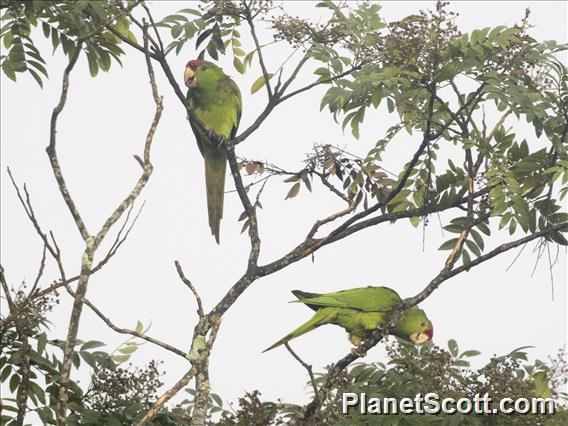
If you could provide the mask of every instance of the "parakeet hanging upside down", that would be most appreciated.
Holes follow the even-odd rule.
[[[311,319],[263,351],[265,352],[285,343],[324,324],[333,324],[343,327],[349,334],[349,339],[354,345],[358,346],[376,330],[379,326],[383,325],[388,312],[395,308],[401,300],[400,296],[392,289],[385,287],[372,287],[368,286],[324,294],[309,293],[296,290],[291,292],[299,299],[295,302],[303,303],[316,312]],[[408,340],[416,344],[421,344],[433,338],[433,328],[430,321],[422,310],[414,306],[405,311],[389,333],[395,336]]]
[[[221,68],[215,64],[204,60],[194,59],[187,62],[184,74],[184,81],[188,89],[187,99],[188,105],[194,112],[198,120],[193,119],[189,117],[190,124],[195,135],[199,149],[204,159],[209,225],[217,243],[219,243],[220,222],[223,214],[224,187],[227,161],[225,150],[221,145],[235,136],[242,112],[242,102],[239,88],[231,78],[225,74]],[[199,121],[202,126],[197,125]]]

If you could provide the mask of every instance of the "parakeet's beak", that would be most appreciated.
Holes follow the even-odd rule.
[[[415,344],[420,345],[426,342],[427,341],[432,339],[433,335],[433,329],[432,327],[422,332],[424,333],[412,333],[409,337],[410,340]]]
[[[189,88],[195,87],[195,74],[193,70],[188,66],[185,68],[184,75],[184,79],[185,85]]]

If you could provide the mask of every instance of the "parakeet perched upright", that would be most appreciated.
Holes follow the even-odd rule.
[[[291,292],[298,298],[298,302],[303,303],[316,312],[311,319],[266,349],[265,352],[285,343],[324,324],[333,324],[343,327],[349,334],[349,339],[354,345],[358,346],[376,330],[379,326],[383,325],[388,312],[395,308],[401,300],[400,296],[392,289],[385,287],[362,287],[324,294],[309,293],[296,290]],[[390,333],[396,336],[410,341],[416,344],[421,344],[433,338],[433,326],[424,312],[415,305],[404,312]]]
[[[242,101],[239,88],[231,78],[226,75],[220,67],[213,63],[195,58],[187,63],[184,73],[184,81],[188,89],[187,99],[188,105],[194,112],[198,120],[189,116],[189,120],[197,141],[198,146],[204,159],[209,223],[213,235],[219,244],[220,223],[223,212],[224,188],[227,162],[225,151],[221,145],[224,141],[232,139],[236,134],[242,111]]]

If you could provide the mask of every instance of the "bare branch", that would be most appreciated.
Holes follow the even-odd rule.
[[[69,75],[76,63],[81,51],[82,42],[79,42],[64,72],[63,77],[62,89],[59,102],[53,110],[50,125],[50,135],[49,144],[46,150],[61,194],[67,206],[84,241],[88,240],[90,235],[69,192],[64,178],[62,174],[56,151],[56,146],[57,120],[66,103],[69,84]]]
[[[99,310],[94,304],[84,297],[83,296],[82,302],[86,305],[110,328],[117,333],[130,335],[139,338],[163,348],[185,359],[187,354],[185,352],[159,340],[138,332],[137,331],[119,327],[112,323],[112,321]],[[76,294],[69,286],[65,286],[68,292],[75,298],[77,298]]]
[[[314,398],[317,397],[318,393],[318,389],[315,378],[313,372],[312,365],[310,365],[303,361],[293,350],[289,344],[289,342],[285,342],[284,344],[286,348],[295,359],[305,368],[308,373],[310,380],[311,385],[314,392]]]
[[[197,304],[198,310],[197,308],[198,317],[203,318],[205,314],[203,308],[202,301],[196,289],[192,284],[190,280],[186,278],[183,271],[181,266],[177,260],[175,260],[175,266],[179,276],[183,283],[191,290],[195,297]]]
[[[65,71],[61,100],[54,110],[52,121],[50,145],[47,150],[52,162],[52,167],[57,179],[62,193],[73,215],[85,241],[85,247],[81,262],[81,270],[77,287],[64,348],[64,353],[61,371],[60,387],[56,413],[58,424],[66,424],[68,394],[66,389],[69,385],[72,361],[83,305],[92,268],[94,253],[111,228],[129,208],[138,196],[151,176],[153,168],[150,159],[150,150],[153,139],[162,111],[162,100],[158,93],[148,47],[147,25],[144,25],[144,48],[148,73],[153,97],[156,104],[155,114],[145,141],[143,172],[131,192],[120,204],[105,222],[95,237],[90,236],[78,221],[80,217],[70,196],[66,191],[56,155],[55,146],[56,118],[63,108],[68,86],[69,73],[78,55],[77,51]]]
[[[249,236],[251,243],[251,248],[248,263],[248,271],[256,270],[258,258],[260,253],[260,245],[261,243],[258,230],[256,211],[249,198],[243,183],[242,178],[235,154],[234,150],[234,146],[230,140],[227,145],[227,157],[228,161],[235,185],[237,191],[246,213],[248,217],[249,227]]]
[[[161,395],[150,409],[140,421],[135,426],[141,426],[155,417],[155,416],[163,406],[169,400],[188,384],[191,379],[196,375],[200,367],[200,363],[196,361],[197,362],[192,362],[192,366],[188,372],[171,388]],[[212,321],[212,325],[209,337],[204,347],[201,351],[199,357],[206,360],[217,336],[217,333],[221,323],[221,319],[217,317]]]
[[[272,89],[270,81],[270,77],[266,67],[263,54],[262,49],[257,36],[252,14],[251,15],[250,5],[244,2],[245,10],[245,17],[250,29],[251,34],[256,49],[259,62],[262,72],[264,79],[268,97],[269,100],[272,99],[273,95]]]
[[[344,209],[333,214],[325,218],[317,220],[311,229],[306,237],[306,241],[312,239],[322,225],[329,223],[354,211],[357,205],[353,200],[349,205],[349,206]]]

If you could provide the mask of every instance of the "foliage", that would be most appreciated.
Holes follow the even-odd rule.
[[[552,397],[566,401],[567,395],[561,391],[568,381],[568,367],[564,350],[546,363],[538,360],[529,363],[525,348],[517,349],[506,355],[492,358],[488,364],[478,369],[471,368],[469,358],[481,355],[477,350],[460,351],[456,341],[450,339],[447,350],[427,342],[421,348],[397,339],[387,344],[388,362],[358,363],[337,381],[334,395],[324,407],[317,421],[321,424],[367,424],[370,418],[360,415],[354,410],[347,416],[340,416],[341,393],[346,392],[364,392],[369,397],[412,397],[426,389],[443,397],[467,397],[477,393],[489,393],[494,401],[507,397]],[[158,362],[152,361],[144,368],[118,366],[102,348],[105,344],[95,341],[81,343],[73,363],[77,369],[84,361],[92,371],[91,381],[84,392],[77,382],[72,382],[69,425],[128,425],[140,418],[155,400],[161,383]],[[52,349],[61,348],[61,342],[48,340],[45,315],[56,303],[55,299],[37,300],[20,318],[28,333],[37,343],[31,350],[30,410],[37,412],[44,424],[55,424],[53,413],[58,387],[56,381],[60,362]],[[219,395],[210,394],[208,412],[208,424],[229,425],[250,425],[283,424],[301,408],[281,401],[262,401],[260,391],[251,391],[238,400],[238,407],[225,408]],[[0,357],[0,379],[9,384],[10,392],[16,392],[20,383],[21,359],[18,355],[22,344],[16,333],[13,322],[2,330],[2,351]],[[479,416],[426,416],[405,416],[395,420],[390,417],[373,416],[372,424],[424,424],[449,424],[458,421],[462,424],[488,424]],[[163,409],[151,424],[160,425],[177,425],[190,424],[194,390],[186,389],[190,397],[174,407]],[[535,424],[542,420],[524,416],[499,416],[491,419],[491,424]],[[12,424],[13,400],[4,397],[1,425]],[[547,419],[547,425],[561,424],[568,416],[567,409],[563,408],[553,419]],[[326,373],[316,376],[316,385],[321,385],[326,379]],[[535,380],[540,374],[546,375],[544,388]]]
[[[144,53],[131,28],[148,29],[151,61],[158,62],[182,103],[187,106],[167,64],[168,55],[179,55],[192,42],[200,58],[230,55],[236,72],[259,72],[250,88],[251,96],[266,88],[267,107],[247,131],[230,142],[233,148],[255,130],[279,103],[322,84],[328,88],[319,105],[358,140],[366,138],[363,126],[383,113],[396,115],[397,123],[373,138],[371,149],[362,158],[326,143],[316,145],[299,170],[286,170],[271,162],[240,159],[239,170],[246,172],[244,185],[239,173],[232,173],[245,210],[239,219],[252,238],[248,270],[219,304],[222,316],[251,283],[313,253],[320,247],[379,223],[408,218],[413,226],[427,225],[430,215],[456,209],[443,228],[454,235],[438,248],[451,251],[445,266],[453,267],[453,254],[460,255],[462,270],[488,254],[488,238],[503,229],[511,235],[539,236],[538,257],[552,244],[567,245],[568,215],[560,206],[568,191],[568,69],[557,57],[568,48],[553,41],[537,41],[531,36],[528,10],[519,25],[480,28],[464,34],[456,25],[447,3],[438,0],[433,11],[422,11],[396,22],[385,22],[377,2],[340,2],[325,0],[314,5],[327,14],[321,23],[290,15],[271,1],[206,0],[155,22],[146,2],[109,0],[49,1],[0,0],[0,38],[4,48],[0,61],[3,73],[15,82],[18,74],[29,73],[41,87],[48,75],[42,36],[69,58],[79,47],[86,56],[91,76],[110,70],[113,59],[120,64],[124,43]],[[342,391],[366,392],[369,396],[410,397],[426,389],[445,397],[463,397],[486,392],[498,398],[549,395],[564,399],[559,390],[566,384],[566,353],[548,362],[528,362],[524,347],[492,360],[482,368],[473,368],[468,361],[477,351],[460,352],[457,343],[451,339],[446,350],[428,343],[420,348],[399,343],[388,345],[389,362],[360,364],[331,376],[332,367],[316,377],[316,388],[331,383],[332,394],[322,400],[317,424],[367,424],[370,420],[354,413],[341,418],[338,407]],[[46,316],[58,299],[50,293],[37,297],[35,284],[31,292],[12,291],[15,311],[1,321],[0,379],[15,398],[2,398],[1,424],[15,424],[18,410],[36,413],[44,424],[55,424],[65,342],[53,339]],[[67,385],[69,425],[129,425],[140,419],[156,401],[161,383],[158,360],[141,367],[124,365],[140,347],[148,329],[138,322],[129,339],[109,354],[101,341],[77,341],[72,355],[73,367],[89,369],[91,380],[87,387],[73,380]],[[320,184],[347,204],[344,209],[316,221],[305,240],[281,259],[264,266],[257,265],[260,243],[255,212],[268,179],[277,175],[291,185],[282,197],[293,202]],[[212,424],[282,424],[302,411],[302,406],[261,400],[260,392],[252,390],[239,399],[237,407],[224,408],[222,398],[210,392],[204,400],[207,421]],[[561,424],[567,417],[565,408],[555,418],[455,416],[373,417],[372,424]],[[190,397],[175,406],[163,406],[149,424],[172,425],[190,424],[197,404],[196,391],[183,386]],[[395,144],[411,145],[412,156],[393,172],[386,169],[383,160]],[[192,341],[207,342],[206,336],[221,319],[201,313]],[[267,63],[264,52],[277,42],[289,46],[290,56],[278,63]],[[312,83],[291,90],[299,71],[311,65]],[[262,45],[255,30],[260,21],[271,33],[273,41]],[[346,221],[320,239],[319,227],[345,217]],[[29,203],[20,199],[47,248],[49,239],[40,230]],[[122,230],[100,268],[120,247]],[[62,269],[59,249],[54,241],[52,256]],[[142,23],[132,12],[145,13]],[[201,305],[196,289],[186,282]],[[253,195],[252,186],[261,183],[260,189]]]
[[[521,26],[485,28],[463,35],[453,24],[453,14],[447,11],[447,3],[438,3],[435,12],[425,12],[388,25],[388,29],[376,33],[375,43],[371,44],[373,61],[348,78],[336,80],[322,100],[322,108],[326,107],[337,117],[344,113],[343,127],[350,124],[354,136],[359,137],[359,126],[370,107],[377,108],[386,100],[388,113],[397,113],[401,122],[387,131],[387,137],[380,139],[366,157],[352,192],[364,188],[364,178],[372,174],[380,164],[384,150],[394,140],[392,136],[404,128],[408,133],[429,131],[437,137],[420,154],[409,177],[396,197],[388,201],[395,211],[410,211],[421,208],[438,209],[450,206],[466,190],[468,183],[468,165],[447,160],[447,168],[437,172],[441,162],[437,155],[441,149],[448,150],[448,142],[466,151],[473,150],[479,154],[476,164],[470,165],[479,190],[486,192],[475,208],[480,218],[500,217],[499,228],[507,227],[511,235],[520,227],[524,233],[533,233],[555,223],[567,222],[568,214],[559,211],[561,205],[550,198],[554,184],[561,181],[560,200],[565,196],[568,179],[566,134],[568,87],[567,69],[553,55],[567,48],[552,42],[538,42],[529,36],[528,12]],[[537,144],[528,143],[526,137],[504,127],[503,122],[511,114],[532,124],[536,138],[545,135]],[[482,234],[473,229],[463,252],[464,263],[482,254],[484,246]],[[488,132],[485,112],[492,104],[503,114],[492,131]],[[456,218],[445,228],[451,232],[462,233],[466,216]],[[564,245],[568,242],[561,232],[555,232],[546,239]],[[468,93],[460,91],[466,79],[479,83],[476,89]],[[475,225],[484,235],[489,235],[489,229],[481,218]],[[451,249],[458,238],[448,240],[440,249]],[[407,169],[403,169],[394,187],[406,176]]]
[[[72,412],[68,419],[68,425],[115,425],[132,424],[132,420],[143,414],[155,400],[157,390],[162,384],[157,361],[151,361],[145,368],[138,368],[131,365],[126,368],[120,367],[113,357],[102,349],[106,345],[98,341],[77,341],[77,350],[73,357],[73,366],[77,369],[84,365],[91,370],[91,381],[87,388],[74,381],[70,382],[70,408]],[[0,330],[0,381],[7,385],[12,394],[17,394],[23,385],[29,391],[28,411],[36,413],[44,424],[56,424],[54,415],[59,388],[58,379],[61,366],[61,359],[57,352],[63,349],[63,342],[49,338],[49,323],[46,316],[58,302],[58,298],[48,295],[35,299],[18,313],[17,319],[3,324]],[[3,397],[0,424],[5,425],[15,424],[16,399]],[[25,285],[15,292],[16,296],[13,302],[18,303],[25,297]],[[27,385],[22,384],[26,360],[29,359],[29,377]],[[28,338],[34,342],[27,345]],[[27,352],[24,358],[24,348]]]
[[[518,348],[503,356],[495,356],[485,365],[480,368],[472,368],[469,359],[480,355],[480,351],[470,350],[461,352],[455,340],[449,340],[447,350],[429,342],[419,347],[400,340],[392,340],[387,346],[388,362],[359,363],[342,376],[330,401],[315,420],[319,425],[419,425],[424,424],[443,425],[458,424],[533,425],[537,424],[562,425],[568,418],[566,403],[568,395],[562,391],[568,381],[568,368],[565,350],[561,351],[547,363],[537,360],[531,363],[527,357],[526,348]],[[341,414],[341,400],[343,392],[365,393],[368,398],[413,398],[419,393],[426,392],[436,392],[442,398],[470,398],[477,393],[490,395],[493,403],[505,397],[513,398],[554,397],[564,402],[555,416],[515,415],[501,414],[489,417],[478,414],[468,415],[450,415],[362,415],[355,408],[346,415]],[[239,407],[233,414],[224,416],[222,420],[210,424],[229,425],[243,425],[280,424],[293,415],[300,407],[279,402],[261,402],[259,391],[246,394],[239,402]],[[327,379],[325,373],[317,376],[316,384],[320,385]],[[543,375],[545,386],[540,385]]]
[[[115,31],[135,41],[135,37],[130,30],[130,22],[116,5],[114,1],[86,0],[72,2],[59,0],[32,1],[16,0],[8,0],[1,3],[2,14],[0,20],[2,27],[0,31],[0,39],[8,53],[0,57],[1,67],[6,76],[15,81],[17,73],[27,72],[43,87],[43,79],[48,77],[44,56],[36,45],[33,32],[40,27],[44,37],[50,40],[54,52],[61,48],[68,57],[74,52],[78,42],[81,41],[88,60],[91,75],[96,76],[99,70],[108,71],[113,59],[120,64],[120,58],[125,52],[118,46],[122,41],[105,27],[110,23]],[[136,2],[129,1],[129,8],[135,6]]]

